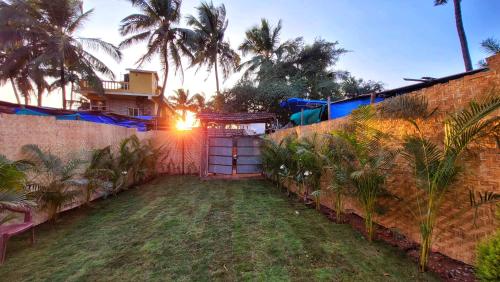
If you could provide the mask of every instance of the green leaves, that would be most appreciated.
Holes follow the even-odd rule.
[[[498,122],[500,121],[500,117],[497,116],[486,119],[487,116],[499,108],[500,108],[500,96],[493,94],[480,102],[472,101],[469,104],[469,108],[464,109],[450,116],[445,122],[445,137],[444,142],[446,151],[456,155],[460,154],[465,147],[474,140],[499,128]]]
[[[423,95],[399,95],[385,100],[378,108],[378,113],[384,118],[399,118],[403,119],[412,120],[419,118],[425,119],[431,116],[436,110],[429,111],[429,107],[427,98]]]
[[[494,92],[481,102],[471,101],[469,107],[450,115],[444,122],[444,148],[441,149],[427,138],[416,120],[408,119],[415,128],[417,133],[405,137],[403,145],[403,156],[409,163],[414,172],[417,186],[423,189],[426,193],[423,208],[418,197],[418,219],[420,223],[422,243],[420,259],[420,269],[424,270],[426,266],[434,228],[444,194],[449,190],[460,169],[457,163],[463,150],[476,139],[498,131],[499,117],[486,118],[500,107],[500,97]],[[476,208],[484,202],[495,200],[494,194],[479,194],[480,198],[477,202],[475,195],[471,192],[470,197],[471,206]]]

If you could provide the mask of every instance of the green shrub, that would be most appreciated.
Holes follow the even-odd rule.
[[[476,275],[479,280],[484,281],[500,281],[500,232],[497,232],[494,237],[489,240],[483,242],[479,244],[478,248],[478,252],[476,270]]]

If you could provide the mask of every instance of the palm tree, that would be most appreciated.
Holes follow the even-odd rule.
[[[327,188],[334,196],[332,199],[332,207],[334,207],[336,219],[337,223],[341,223],[344,210],[344,197],[348,195],[354,194],[354,188],[350,180],[350,176],[353,168],[351,164],[357,159],[349,144],[345,139],[340,137],[335,134],[326,135],[326,146],[324,146],[322,154],[324,161],[324,168],[331,171],[330,183]]]
[[[425,271],[430,250],[432,246],[432,237],[444,196],[456,179],[459,170],[458,163],[463,152],[472,141],[491,133],[498,134],[499,126],[498,122],[499,118],[495,116],[488,118],[489,115],[500,109],[500,96],[495,92],[492,96],[480,102],[471,101],[469,107],[449,116],[444,123],[444,148],[441,149],[427,137],[423,133],[418,122],[414,119],[408,119],[415,129],[415,134],[407,136],[403,145],[404,149],[403,155],[409,162],[415,174],[416,185],[425,192],[423,200],[418,197],[419,209],[415,212],[420,224],[421,242],[419,269]],[[400,96],[399,100],[404,100],[406,96]]]
[[[389,149],[384,142],[388,136],[375,128],[375,111],[373,107],[369,106],[365,106],[353,111],[351,117],[349,126],[342,130],[332,133],[337,137],[344,142],[342,150],[348,151],[343,162],[340,165],[344,166],[340,175],[341,177],[348,176],[346,180],[348,186],[354,187],[354,193],[363,207],[365,219],[365,227],[369,241],[373,240],[373,214],[375,210],[377,198],[388,194],[385,188],[385,180],[393,163],[396,152]]]
[[[39,146],[32,144],[22,146],[22,152],[28,161],[33,164],[32,169],[34,177],[31,181],[37,184],[39,188],[34,194],[35,197],[40,204],[42,208],[46,209],[50,220],[56,219],[58,213],[64,204],[73,201],[79,195],[79,191],[71,189],[72,186],[81,185],[78,179],[78,169],[82,162],[80,159],[71,159],[65,163],[58,157],[46,151],[43,151]]]
[[[7,45],[13,46],[20,45],[12,52],[13,62],[17,62],[16,58],[27,58],[27,64],[32,64],[33,68],[22,65],[18,69],[32,69],[46,68],[51,70],[53,76],[60,80],[63,108],[67,107],[66,90],[68,68],[72,70],[77,74],[102,91],[101,81],[97,73],[113,78],[113,72],[99,59],[86,50],[90,49],[96,51],[103,51],[117,61],[121,59],[121,54],[117,47],[98,38],[77,37],[76,33],[82,28],[84,23],[92,14],[93,10],[82,12],[82,0],[41,0],[37,1],[17,0],[9,4],[4,2],[0,5],[1,15],[0,26],[4,27],[4,33],[1,34]]]
[[[0,86],[2,86],[8,82],[11,84],[17,103],[17,104],[21,105],[21,101],[20,98],[16,84],[15,78],[17,75],[17,70],[15,71],[6,67],[7,63],[8,53],[5,51],[1,51],[0,54],[0,65],[2,66],[0,69]]]
[[[247,68],[245,75],[257,70],[262,66],[266,64],[270,64],[281,60],[286,53],[292,53],[298,50],[302,43],[302,38],[297,38],[293,40],[289,40],[281,44],[280,43],[279,37],[282,27],[282,22],[280,19],[275,27],[273,27],[269,24],[268,20],[263,18],[261,22],[260,26],[255,26],[245,32],[246,37],[243,43],[239,46],[239,50],[242,51],[242,55],[245,56],[249,54],[254,55],[251,59],[241,64],[238,69]]]
[[[460,41],[462,52],[464,62],[466,71],[471,71],[473,68],[469,50],[465,31],[462,18],[461,4],[461,0],[453,0],[455,13],[456,26]],[[448,0],[434,0],[435,6],[443,5],[448,3]]]
[[[189,30],[177,27],[181,17],[180,10],[182,0],[129,0],[133,6],[139,9],[141,13],[132,14],[122,19],[120,29],[121,36],[130,36],[120,43],[120,48],[124,48],[140,42],[147,42],[148,45],[147,52],[141,56],[137,62],[139,67],[144,63],[152,60],[155,55],[159,55],[163,70],[164,75],[160,97],[160,101],[164,103],[165,93],[171,62],[176,72],[180,70],[182,76],[183,70],[181,56],[184,55],[192,59],[189,42],[192,34]],[[162,111],[161,107],[158,107],[158,117]]]
[[[214,68],[216,83],[216,93],[220,95],[219,76],[218,71],[219,65],[222,69],[222,75],[226,80],[230,73],[236,69],[240,61],[240,57],[230,46],[229,42],[224,40],[224,36],[229,22],[226,18],[226,10],[223,4],[216,8],[212,3],[203,2],[196,8],[198,12],[198,18],[191,15],[187,17],[187,21],[188,25],[192,26],[196,37],[196,54],[192,65],[206,65],[209,71]]]
[[[197,112],[204,100],[204,97],[200,94],[196,94],[190,98],[189,90],[185,90],[181,88],[174,91],[175,95],[169,97],[170,102],[172,106],[176,111],[180,111],[183,120],[186,121],[186,116],[188,111]]]
[[[32,204],[28,199],[27,194],[24,190],[24,185],[26,180],[26,176],[24,172],[23,167],[21,162],[14,162],[10,161],[4,156],[0,154],[0,209],[4,206],[8,206],[13,207],[17,206],[32,205]],[[4,223],[9,218],[0,218],[0,224]]]
[[[482,41],[481,44],[481,46],[483,49],[489,56],[494,55],[498,53],[500,53],[500,41],[494,38],[486,38],[488,39]],[[482,67],[487,67],[487,63],[486,60],[481,60],[478,64]]]

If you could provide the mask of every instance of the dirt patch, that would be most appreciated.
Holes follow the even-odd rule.
[[[428,270],[436,274],[445,281],[456,281],[471,282],[476,281],[473,266],[467,264],[453,259],[437,252],[431,252],[428,261]],[[394,230],[385,227],[374,223],[374,240],[382,241],[401,250],[418,264],[419,250],[420,245],[416,242],[412,241],[402,234]],[[342,214],[341,219],[342,223],[349,224],[355,229],[361,233],[366,237],[366,233],[364,223],[364,219],[358,215],[353,213]],[[337,222],[335,211],[327,207],[322,205],[319,211],[333,222]],[[315,208],[312,199],[308,199],[306,205],[311,208]],[[292,197],[296,197],[294,194]]]

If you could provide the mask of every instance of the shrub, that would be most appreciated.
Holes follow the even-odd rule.
[[[500,232],[497,232],[494,237],[489,240],[483,242],[478,245],[478,252],[476,264],[476,277],[482,281],[500,281]]]

